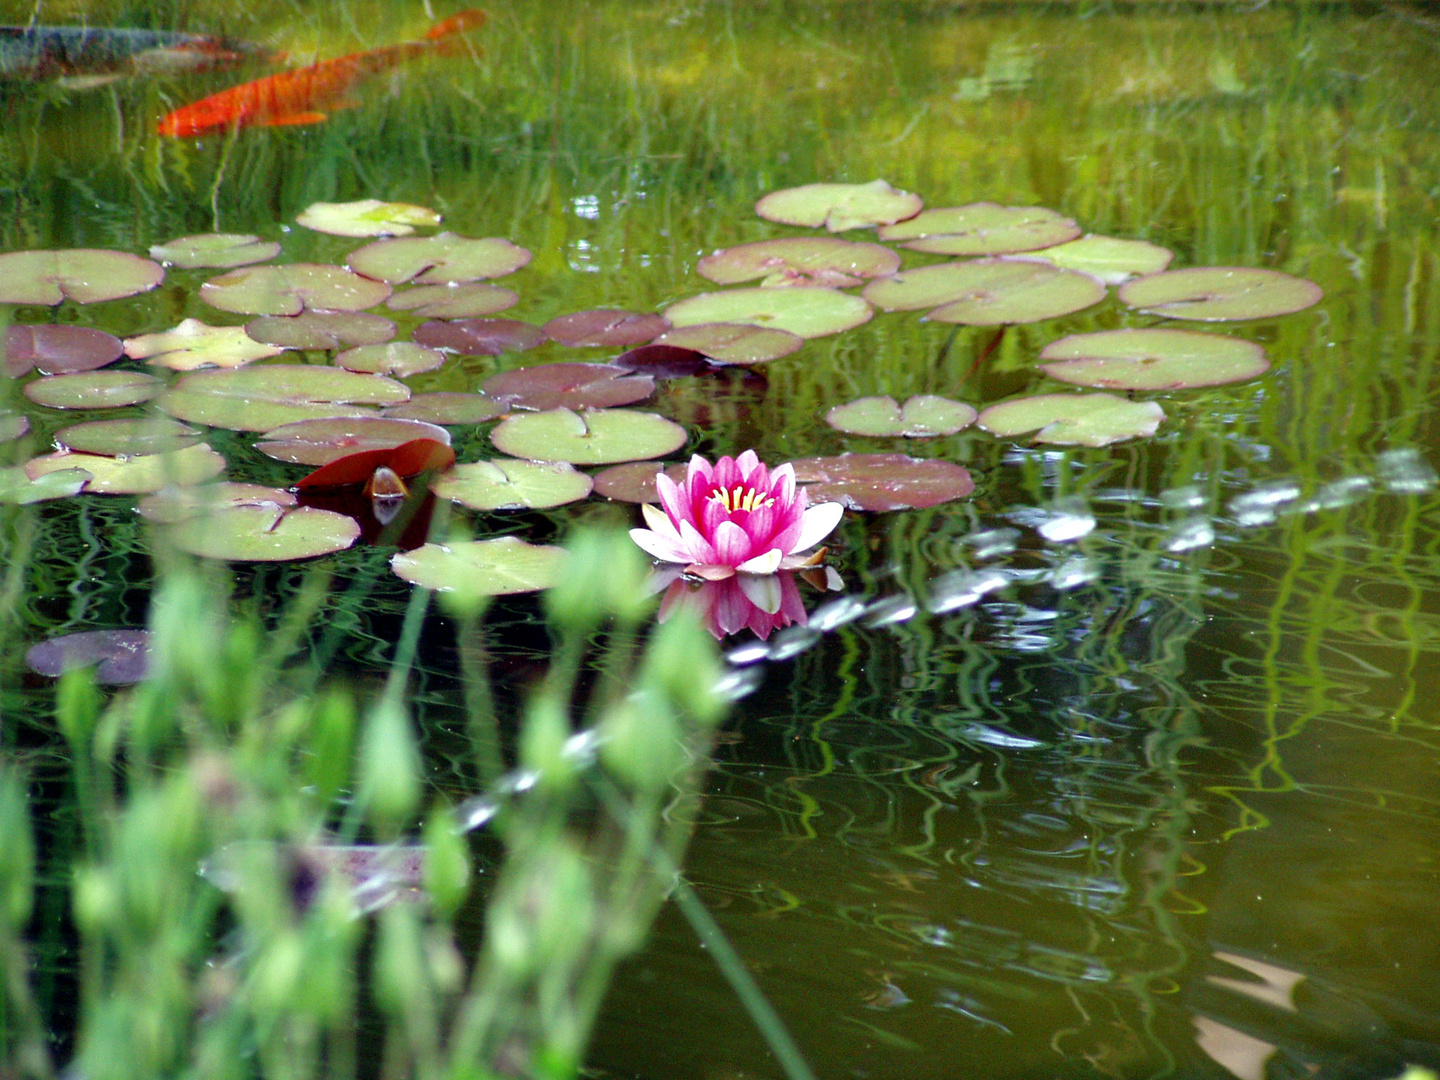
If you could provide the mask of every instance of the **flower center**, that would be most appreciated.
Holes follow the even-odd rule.
[[[717,488],[708,495],[708,499],[720,503],[728,513],[735,513],[740,511],[751,512],[760,508],[773,505],[775,501],[774,497],[765,496],[755,489],[737,485],[732,489]]]

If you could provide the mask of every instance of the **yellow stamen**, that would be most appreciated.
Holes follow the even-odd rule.
[[[773,505],[775,501],[774,497],[762,496],[755,488],[748,488],[737,484],[732,490],[718,488],[710,493],[708,498],[721,504],[728,513],[735,513],[741,511],[752,512],[760,508]]]

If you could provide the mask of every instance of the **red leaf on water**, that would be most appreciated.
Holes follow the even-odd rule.
[[[402,478],[412,477],[427,470],[444,470],[455,462],[455,454],[453,448],[436,440],[423,438],[409,441],[395,447],[357,452],[337,459],[313,471],[298,482],[295,488],[302,490],[320,487],[334,487],[368,482],[378,468],[386,467]]]

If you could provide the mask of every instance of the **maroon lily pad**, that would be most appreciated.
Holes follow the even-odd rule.
[[[696,351],[720,364],[749,365],[767,362],[793,353],[804,345],[804,338],[787,330],[744,323],[710,322],[673,329],[657,338],[654,345],[668,345]]]
[[[560,408],[606,408],[631,404],[647,397],[654,391],[654,379],[647,374],[636,374],[618,366],[592,363],[555,363],[515,369],[490,376],[482,385],[483,391],[492,398],[514,407],[539,411]]]
[[[454,321],[429,321],[418,327],[412,335],[414,341],[424,346],[462,355],[485,356],[498,356],[508,351],[526,351],[539,345],[546,339],[541,329],[528,323],[506,319],[465,319]]]
[[[428,237],[409,237],[379,241],[364,246],[351,253],[346,260],[348,266],[370,278],[395,284],[414,282],[421,284],[439,284],[476,281],[508,275],[526,265],[531,259],[530,252],[504,239],[496,238],[473,239],[444,232]]]
[[[33,368],[46,375],[84,372],[97,369],[115,361],[123,354],[123,344],[119,338],[98,329],[69,325],[10,325],[5,332],[5,364],[7,373],[14,377],[23,375]]]
[[[764,219],[781,223],[814,227],[824,226],[832,233],[859,227],[890,224],[909,218],[920,212],[923,203],[920,196],[898,190],[882,179],[866,183],[815,183],[768,193],[755,204],[755,212]]]
[[[455,452],[448,446],[448,433],[444,442],[429,438],[416,439],[391,448],[357,452],[335,459],[304,477],[296,485],[296,490],[367,483],[379,468],[387,468],[400,478],[408,478],[429,470],[441,471],[448,468],[455,462]]]
[[[245,333],[256,342],[292,349],[311,349],[332,351],[343,347],[374,345],[389,341],[396,333],[396,323],[382,316],[361,312],[307,310],[295,316],[262,315],[245,324]]]
[[[1120,288],[1118,298],[1129,307],[1164,317],[1208,321],[1231,321],[1274,317],[1299,311],[1318,303],[1324,292],[1313,282],[1276,271],[1250,267],[1199,267],[1165,272],[1135,279]]]
[[[269,430],[255,448],[276,460],[313,466],[322,466],[359,452],[390,449],[417,439],[428,439],[449,445],[451,435],[442,427],[415,420],[369,416],[354,418],[339,417],[304,420],[285,424]]]
[[[670,327],[669,322],[660,316],[650,313],[639,313],[616,309],[591,309],[557,317],[544,324],[542,330],[548,337],[568,347],[625,347],[649,342]]]
[[[244,267],[216,277],[201,285],[200,298],[216,308],[240,314],[293,316],[308,308],[332,311],[359,311],[383,302],[391,293],[391,286],[331,265],[308,263]]]
[[[713,368],[710,361],[697,350],[662,344],[646,344],[629,350],[613,359],[610,364],[625,370],[645,374],[657,380],[692,376]]]
[[[921,460],[898,454],[846,454],[837,456],[805,458],[793,462],[797,482],[805,484],[810,502],[836,501],[853,510],[882,511],[929,507],[968,496],[975,487],[968,471],[959,465],[939,459]]]
[[[509,406],[481,393],[435,392],[414,395],[409,401],[382,409],[383,417],[420,420],[439,425],[466,425],[483,423],[508,413]]]
[[[613,465],[594,474],[594,493],[610,500],[634,503],[659,503],[655,480],[656,475],[661,471],[678,483],[684,480],[688,467],[684,462],[667,466],[656,462],[643,461]]]
[[[211,233],[180,237],[149,249],[150,257],[165,264],[183,268],[214,268],[227,269],[269,261],[281,252],[280,242],[263,242],[256,235]]]
[[[91,371],[72,374],[47,376],[26,384],[23,391],[28,398],[38,404],[57,409],[103,409],[135,404],[153,399],[164,390],[165,384],[153,375],[128,371]]]
[[[1037,250],[1078,238],[1082,231],[1074,221],[1052,210],[1041,207],[1008,207],[987,201],[962,206],[927,210],[905,221],[880,228],[879,237],[888,241],[905,241],[903,246],[918,251],[951,255],[996,255]]]
[[[422,318],[439,319],[477,318],[492,315],[512,307],[520,298],[514,290],[484,283],[422,285],[394,293],[386,303],[393,310],[407,310]]]
[[[49,639],[31,646],[26,653],[26,664],[41,675],[57,677],[72,669],[98,665],[95,674],[95,681],[106,684],[130,684],[143,679],[148,672],[150,641],[149,631],[142,629],[111,629],[75,633]]]
[[[878,244],[853,242],[831,237],[795,237],[757,241],[720,250],[699,260],[695,268],[700,276],[719,284],[736,284],[758,278],[767,286],[811,285],[833,287],[847,287],[863,284],[862,280],[894,274],[900,268],[900,257],[891,249]]]
[[[99,249],[24,250],[0,254],[0,303],[31,304],[54,306],[66,299],[83,304],[131,296],[153,289],[164,277],[164,268],[151,260],[121,252]]]

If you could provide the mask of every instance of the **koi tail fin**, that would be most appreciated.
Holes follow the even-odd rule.
[[[488,16],[486,12],[478,9],[470,9],[459,13],[437,23],[425,34],[425,38],[432,41],[441,39],[451,35],[477,28],[487,22]]]

